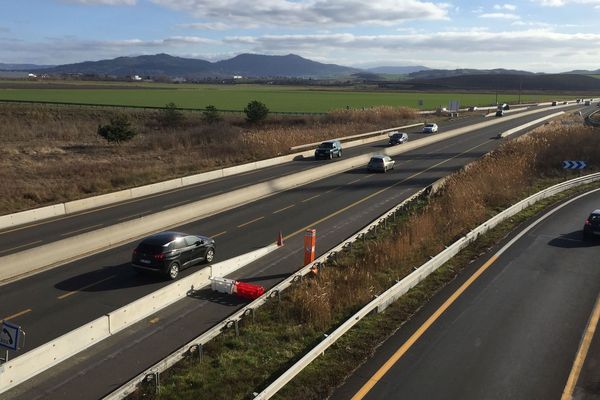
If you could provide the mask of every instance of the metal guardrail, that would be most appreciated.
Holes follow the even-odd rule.
[[[585,117],[585,123],[588,125],[596,127],[600,127],[600,110],[598,110],[591,113]],[[598,118],[595,118],[594,115],[595,115],[598,114]]]
[[[105,397],[104,400],[122,399],[134,391],[138,384],[142,383],[148,376],[156,376],[186,357],[201,354],[202,346],[219,335],[225,330],[231,328],[239,329],[238,324],[243,318],[253,314],[255,310],[265,304],[270,299],[277,297],[286,289],[306,275],[310,273],[312,268],[322,264],[337,253],[345,249],[357,240],[364,238],[366,234],[375,229],[381,224],[385,224],[387,219],[406,206],[415,199],[436,190],[446,178],[442,178],[426,188],[420,190],[391,209],[361,230],[319,257],[313,262],[305,266],[278,284],[267,291],[260,297],[242,308],[225,319],[204,333],[200,335],[149,368],[139,374]]]
[[[270,398],[282,388],[315,359],[334,343],[358,322],[375,310],[382,311],[440,267],[484,233],[538,201],[552,196],[570,188],[600,180],[600,173],[595,173],[555,185],[531,196],[510,207],[482,224],[457,241],[370,302],[341,325],[255,397],[255,400],[265,400]]]

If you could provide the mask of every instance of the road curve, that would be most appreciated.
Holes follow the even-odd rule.
[[[396,334],[382,345],[373,357],[356,371],[331,399],[462,399],[561,399],[584,333],[600,292],[600,269],[597,261],[600,242],[586,242],[581,239],[581,229],[586,216],[600,204],[600,191],[594,191],[564,206],[527,232],[496,258],[492,256],[498,249],[469,266],[456,281],[446,288]],[[597,331],[581,373],[574,378],[576,399],[600,397],[600,345]],[[469,287],[462,286],[470,276],[481,269],[485,270]],[[447,307],[446,300],[457,292],[460,296]],[[429,325],[437,311],[443,312]]]

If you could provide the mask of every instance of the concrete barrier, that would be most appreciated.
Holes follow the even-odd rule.
[[[54,340],[32,350],[7,362],[0,367],[0,394],[61,362],[79,352],[110,336],[108,318],[103,316]]]
[[[223,262],[218,263],[211,265],[210,277],[223,277],[264,256],[270,253],[278,248],[277,244],[273,244],[246,254],[229,259]]]
[[[11,214],[0,216],[0,229],[26,224],[30,223],[63,215],[65,214],[65,208],[63,203],[59,204],[43,207]]]
[[[499,138],[504,138],[517,132],[521,131],[539,123],[556,117],[561,115],[564,114],[564,110],[559,112],[555,113],[535,120],[528,123],[512,129],[503,132],[499,134]]]
[[[342,160],[246,187],[160,212],[82,234],[5,256],[0,258],[0,282],[12,280],[96,253],[143,237],[150,233],[159,231],[197,220],[309,183],[358,167],[365,166],[373,154],[397,155],[414,149],[513,119],[540,112],[546,110],[533,110],[516,115],[484,122],[442,133],[437,133],[415,141],[410,141],[400,146],[389,147],[379,151]]]

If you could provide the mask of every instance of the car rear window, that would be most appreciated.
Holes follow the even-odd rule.
[[[379,158],[373,158],[369,161],[372,163],[378,164],[382,164],[383,163],[383,159]]]
[[[430,128],[434,126],[433,124],[427,124],[424,126]]]
[[[334,147],[333,143],[327,142],[320,144],[320,147],[325,148],[332,148]]]
[[[154,244],[142,243],[138,246],[138,251],[145,254],[160,254],[167,249],[163,246],[158,245]]]
[[[392,138],[399,139],[402,137],[402,134],[400,134],[396,133],[398,134],[394,134],[393,133]]]

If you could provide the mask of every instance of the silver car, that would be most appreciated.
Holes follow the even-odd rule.
[[[381,172],[385,172],[390,169],[394,169],[395,161],[388,156],[382,155],[374,155],[370,160],[366,168],[370,171]]]
[[[438,132],[438,128],[437,124],[433,123],[426,123],[423,128],[422,131],[424,133],[434,133]]]

